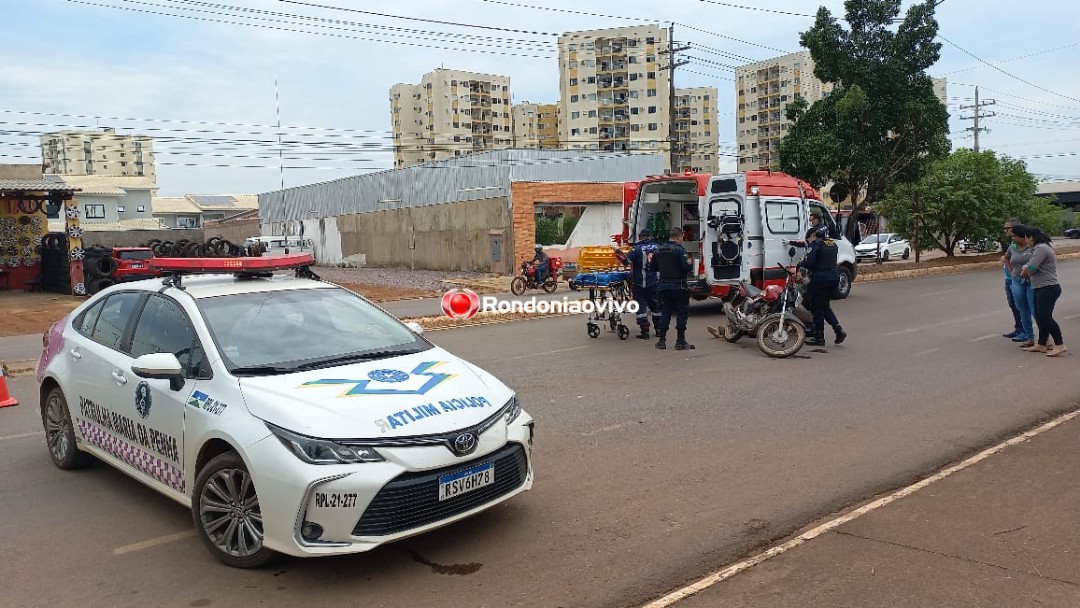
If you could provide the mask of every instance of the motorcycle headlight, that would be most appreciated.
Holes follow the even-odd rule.
[[[505,423],[508,425],[518,418],[522,412],[519,400],[515,394],[511,399],[506,406],[506,410],[504,416]]]
[[[266,422],[267,427],[282,443],[287,448],[303,461],[312,464],[349,464],[385,461],[373,448],[360,446],[347,446],[332,441],[312,438],[297,434]]]

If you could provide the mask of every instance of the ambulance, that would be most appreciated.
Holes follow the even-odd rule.
[[[693,258],[695,269],[691,287],[694,298],[724,297],[731,286],[746,281],[761,289],[772,283],[783,284],[784,272],[778,265],[791,266],[790,241],[801,241],[810,226],[810,214],[820,215],[831,237],[839,247],[839,268],[841,279],[835,298],[846,299],[857,274],[857,260],[853,246],[843,235],[841,229],[810,183],[780,172],[758,171],[720,175],[688,172],[680,174],[649,176],[641,181],[624,183],[623,233],[612,237],[618,242],[631,243],[640,230],[648,228],[660,240],[673,226],[683,228],[683,245]],[[805,249],[797,248],[796,264],[805,253]]]

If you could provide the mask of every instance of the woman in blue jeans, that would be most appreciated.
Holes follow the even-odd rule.
[[[1051,245],[1050,237],[1037,228],[1026,227],[1020,232],[1028,246],[1032,248],[1031,258],[1022,270],[1021,276],[1030,279],[1034,294],[1034,314],[1039,333],[1037,344],[1023,349],[1031,352],[1043,352],[1050,357],[1057,357],[1068,353],[1058,324],[1053,318],[1053,310],[1062,291],[1056,273],[1056,257]],[[1047,345],[1050,338],[1054,339],[1054,346],[1048,349]]]
[[[1015,232],[1010,233],[1013,243],[1006,251],[1003,257],[1006,269],[1009,274],[1009,288],[1012,296],[1011,300],[1016,310],[1021,329],[1019,333],[1011,339],[1022,347],[1030,347],[1035,345],[1035,337],[1032,318],[1034,311],[1034,293],[1029,279],[1022,276],[1023,267],[1029,262],[1033,249],[1026,244],[1026,239]],[[1027,227],[1016,223],[1022,233]]]

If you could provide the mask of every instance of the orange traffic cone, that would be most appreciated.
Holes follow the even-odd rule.
[[[10,396],[6,384],[6,379],[4,373],[4,366],[0,363],[0,408],[18,405],[18,401]]]

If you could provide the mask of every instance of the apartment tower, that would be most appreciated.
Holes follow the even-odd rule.
[[[513,147],[531,149],[557,149],[559,141],[558,126],[558,104],[539,104],[527,102],[512,105],[513,129]]]
[[[695,88],[676,89],[675,112],[676,172],[689,168],[696,172],[714,173],[719,170],[718,93],[716,87],[699,87]]]
[[[44,173],[71,176],[95,175],[114,176],[142,176],[156,180],[155,160],[152,139],[146,136],[117,134],[114,128],[104,128],[100,130],[70,130],[43,134],[40,138]]]
[[[509,77],[439,68],[424,75],[419,84],[395,84],[390,89],[392,130],[394,142],[395,167],[402,167],[464,155],[469,153],[511,147],[513,143]]]
[[[667,31],[656,25],[637,26],[565,33],[559,37],[560,94],[559,107],[559,139],[562,147],[617,152],[667,152],[669,134],[669,71],[661,69],[667,59],[659,52],[667,48],[668,40]]]

